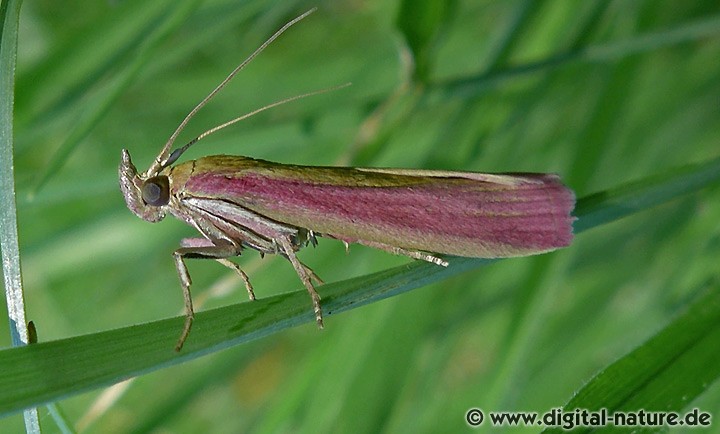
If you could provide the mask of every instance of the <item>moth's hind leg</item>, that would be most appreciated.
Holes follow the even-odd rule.
[[[363,245],[385,251],[397,255],[407,256],[414,259],[423,260],[438,265],[447,267],[449,263],[442,259],[429,253],[417,250],[411,250],[376,242],[361,240],[357,240],[356,242]]]
[[[311,269],[299,261],[296,255],[290,240],[282,237],[280,239],[280,245],[282,249],[282,254],[290,261],[311,297],[316,320],[319,328],[323,328],[323,322],[322,311],[320,303],[321,298],[315,289],[312,281],[313,279],[322,284],[322,281]]]
[[[183,294],[185,305],[185,321],[181,335],[175,347],[175,351],[181,350],[190,332],[194,318],[194,312],[190,287],[192,283],[184,258],[213,259],[237,271],[245,283],[251,298],[254,299],[254,294],[250,285],[246,274],[235,264],[227,260],[226,258],[239,255],[241,250],[240,246],[235,245],[228,243],[218,243],[217,245],[207,239],[197,238],[190,238],[188,239],[183,239],[181,243],[182,247],[178,248],[173,254],[178,274],[183,290]]]
[[[321,285],[325,282],[309,267],[303,263],[300,263],[307,273],[311,280],[313,280],[317,283]]]

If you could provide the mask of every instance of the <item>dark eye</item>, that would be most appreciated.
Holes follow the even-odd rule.
[[[167,176],[157,176],[147,179],[144,183],[142,189],[142,197],[145,203],[155,206],[159,206],[166,205],[169,201],[169,182]]]

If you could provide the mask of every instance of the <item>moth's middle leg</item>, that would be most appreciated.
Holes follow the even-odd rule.
[[[203,256],[200,258],[214,259],[219,263],[236,272],[244,282],[250,300],[254,300],[256,299],[252,285],[247,274],[243,271],[239,265],[225,258],[235,256],[240,256],[240,247],[233,246],[233,253],[227,256],[220,257],[214,256]],[[213,242],[205,238],[186,238],[181,240],[181,246],[186,248],[209,247],[217,247]]]
[[[281,236],[279,240],[282,250],[282,254],[290,261],[299,277],[308,291],[311,297],[316,320],[319,328],[323,328],[323,322],[322,311],[320,303],[321,298],[314,286],[311,279],[314,279],[321,283],[323,283],[316,274],[308,267],[298,260],[290,240]]]

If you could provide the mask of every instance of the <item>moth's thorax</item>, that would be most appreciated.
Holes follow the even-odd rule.
[[[168,176],[171,182],[171,194],[176,197],[181,198],[189,195],[193,195],[193,189],[189,186],[198,184],[199,180],[211,177],[215,179],[231,179],[241,177],[249,170],[257,170],[263,167],[264,161],[241,156],[215,155],[200,158],[196,160],[184,162],[168,169]]]
[[[182,193],[185,184],[194,171],[195,162],[194,160],[179,164],[175,166],[167,168],[163,170],[168,178],[170,183],[170,191],[172,196],[177,196]]]

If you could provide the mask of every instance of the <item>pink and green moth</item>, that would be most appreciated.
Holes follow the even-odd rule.
[[[123,150],[119,170],[120,186],[129,210],[148,222],[159,222],[168,213],[194,227],[203,237],[185,239],[173,254],[184,294],[186,320],[175,350],[180,351],[189,334],[194,316],[190,289],[191,281],[184,258],[211,258],[236,271],[245,283],[250,299],[256,299],[246,272],[228,258],[240,255],[244,248],[252,248],[263,254],[280,254],[289,260],[311,297],[317,324],[323,326],[322,307],[314,282],[322,283],[312,270],[298,260],[296,252],[309,244],[317,245],[317,237],[333,238],[346,243],[356,243],[444,266],[449,264],[440,254],[470,257],[493,258],[533,255],[568,246],[572,240],[574,194],[553,174],[515,173],[497,174],[453,171],[303,166],[276,163],[240,156],[217,155],[173,165],[186,149],[207,135],[268,108],[323,91],[293,97],[266,106],[207,131],[184,146],[170,152],[175,139],[193,115],[201,108],[239,71],[285,30],[314,11],[310,10],[286,24],[264,43],[187,115],[146,172],[138,173],[127,150]]]

